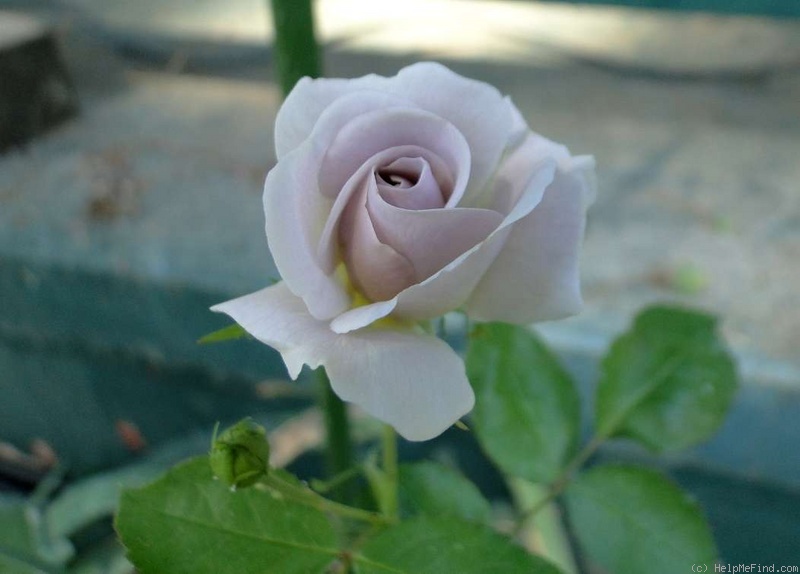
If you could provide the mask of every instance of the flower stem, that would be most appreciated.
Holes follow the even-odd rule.
[[[604,426],[598,429],[593,437],[565,467],[559,475],[550,485],[540,500],[524,513],[517,525],[517,533],[524,523],[545,508],[566,489],[574,473],[597,451],[600,446],[614,434],[621,423],[629,416],[630,412],[655,391],[664,380],[672,374],[685,358],[685,353],[674,357],[662,366],[650,380],[637,391],[626,407],[618,412],[615,416],[609,419]]]
[[[603,443],[606,439],[606,436],[598,435],[591,439],[584,447],[570,462],[544,492],[540,499],[531,507],[525,511],[518,523],[515,535],[521,529],[526,521],[533,517],[550,504],[555,498],[561,494],[568,485],[573,475],[596,451]]]
[[[363,469],[359,466],[355,466],[341,473],[331,477],[327,480],[313,479],[310,482],[311,487],[316,493],[324,494],[329,492],[354,479],[363,473]]]
[[[517,532],[521,543],[529,550],[544,557],[550,561],[566,574],[577,574],[578,570],[575,558],[561,514],[555,503],[551,501],[534,516],[529,517],[520,523]],[[508,485],[513,498],[518,508],[525,509],[538,504],[547,494],[547,487],[517,478],[509,478]]]
[[[349,422],[345,405],[333,391],[324,369],[320,368],[317,373],[319,388],[319,404],[323,412],[326,432],[326,463],[328,476],[333,477],[343,474],[353,468],[354,464],[353,450],[350,435]],[[346,483],[340,485],[331,492],[332,497],[340,501],[350,501],[353,497],[353,483]]]
[[[294,485],[273,474],[270,474],[261,480],[264,485],[287,498],[315,508],[319,511],[369,523],[375,525],[383,525],[393,522],[389,518],[377,513],[345,505],[325,498],[309,489]]]
[[[312,5],[311,0],[271,0],[272,14],[275,32],[274,51],[277,74],[284,96],[288,94],[299,79],[305,76],[316,77],[320,76],[319,49],[315,38]]]
[[[393,427],[384,424],[382,432],[382,463],[385,479],[387,484],[385,506],[384,511],[388,518],[393,519],[397,519],[399,508],[398,485],[399,472],[398,469],[398,460],[397,437]]]

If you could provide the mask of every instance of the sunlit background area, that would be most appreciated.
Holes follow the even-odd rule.
[[[289,384],[279,356],[250,340],[203,347],[196,340],[228,322],[207,310],[210,305],[260,288],[278,276],[267,251],[261,199],[264,176],[274,164],[273,122],[282,98],[274,67],[272,18],[267,0],[0,0],[0,509],[0,551],[31,552],[55,565],[85,558],[86,572],[127,572],[114,544],[106,541],[118,484],[205,448],[213,422],[262,413],[278,431],[273,454],[287,464],[320,437],[313,413],[282,428],[281,423],[311,404],[312,393],[302,384]],[[390,75],[419,60],[438,60],[461,74],[491,83],[514,100],[533,130],[597,160],[599,191],[589,219],[582,259],[585,312],[570,320],[536,327],[589,388],[597,370],[596,360],[644,303],[670,301],[719,314],[724,335],[736,354],[743,385],[732,414],[717,439],[667,463],[706,508],[724,558],[730,563],[800,564],[800,208],[800,7],[795,0],[669,1],[647,10],[604,1],[587,4],[527,0],[317,0],[314,10],[325,76]],[[96,484],[54,511],[57,525],[47,540],[3,535],[23,531],[21,515],[1,504],[27,496],[49,479],[59,486]],[[471,466],[490,494],[492,477]]]

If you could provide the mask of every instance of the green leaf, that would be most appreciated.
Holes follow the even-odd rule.
[[[0,550],[0,574],[47,574],[47,572],[28,562],[14,557]]]
[[[200,338],[197,342],[199,344],[209,344],[249,337],[249,333],[238,324],[233,324],[208,334]]]
[[[423,514],[429,516],[454,516],[465,520],[484,523],[489,521],[491,508],[488,502],[481,494],[477,487],[465,477],[455,470],[433,462],[421,462],[414,464],[402,465],[400,469],[400,493],[401,508],[411,514]]]
[[[624,436],[636,439],[654,451],[685,448],[705,440],[715,432],[724,420],[737,388],[735,367],[732,359],[716,332],[716,319],[711,316],[686,310],[659,306],[646,309],[636,318],[632,329],[615,341],[602,364],[602,376],[597,389],[596,408],[597,432],[601,437]]]
[[[706,564],[711,572],[716,555],[713,538],[697,504],[667,479],[653,470],[629,466],[604,466],[595,468],[578,477],[566,492],[566,501],[571,521],[578,539],[589,558],[610,572],[617,574],[674,574],[678,572],[691,572],[693,564]]]
[[[259,486],[235,492],[213,479],[207,457],[200,457],[178,466],[153,484],[142,489],[125,491],[115,525],[128,551],[128,557],[142,574],[218,574],[222,572],[257,572],[267,574],[306,574],[325,571],[327,567],[339,554],[335,532],[324,514],[307,506],[282,498]]]
[[[389,528],[367,543],[355,560],[358,574],[440,574],[447,573],[470,574],[483,574],[491,572],[506,574],[558,574],[558,570],[543,559],[529,554],[510,540],[482,525],[449,518],[418,517]]]
[[[15,559],[21,561],[26,560],[33,564],[39,564],[43,566],[62,567],[74,556],[74,550],[69,540],[65,537],[51,534],[48,530],[46,521],[41,506],[26,500],[0,500],[0,553],[4,553],[8,556],[7,560]]]
[[[539,482],[549,482],[555,478],[576,446],[580,421],[579,398],[573,382],[551,353],[528,328],[500,323],[491,323],[478,326],[471,336],[467,357],[467,373],[476,394],[476,404],[472,417],[475,432],[485,451],[506,473]]]

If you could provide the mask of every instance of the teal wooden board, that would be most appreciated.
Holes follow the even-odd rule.
[[[765,16],[779,18],[787,17],[792,18],[800,17],[800,1],[796,0],[543,0],[551,1],[598,5],[612,5],[641,8],[671,10],[676,11],[696,11],[729,14],[744,14]]]
[[[33,439],[42,439],[52,446],[73,477],[126,462],[141,453],[133,452],[118,429],[121,420],[136,426],[150,448],[191,431],[212,429],[215,420],[230,421],[246,416],[299,408],[298,400],[261,400],[257,386],[261,380],[286,378],[284,365],[276,352],[251,338],[211,345],[197,345],[197,338],[230,323],[226,317],[210,312],[208,307],[226,296],[174,284],[163,284],[120,274],[104,274],[0,258],[0,439],[26,451]]]
[[[721,558],[726,564],[746,564],[775,565],[778,573],[780,566],[791,566],[800,564],[800,547],[797,543],[800,538],[800,490],[780,487],[766,482],[746,481],[734,476],[685,467],[673,473],[678,482],[697,499],[706,513],[718,544]]]

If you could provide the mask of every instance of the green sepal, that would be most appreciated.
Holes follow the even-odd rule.
[[[209,344],[250,337],[249,333],[244,328],[237,324],[233,324],[209,333],[198,339],[197,344]]]

